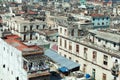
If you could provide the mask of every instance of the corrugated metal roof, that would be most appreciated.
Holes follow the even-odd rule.
[[[80,66],[79,64],[68,59],[62,56],[61,56],[56,52],[50,49],[49,49],[45,51],[45,55],[52,59],[54,61],[58,64],[61,66],[59,67],[65,67],[69,70],[73,69]]]

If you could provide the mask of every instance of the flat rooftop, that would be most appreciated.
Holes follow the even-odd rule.
[[[24,18],[20,16],[14,16],[16,17],[12,17],[10,20],[10,21],[18,23],[32,23],[30,24],[37,23],[43,23],[44,21],[36,19],[35,19],[32,21],[31,21],[26,18]]]
[[[41,31],[37,30],[36,32],[40,33],[38,34],[46,35],[50,35],[58,33],[58,30],[51,30],[45,29]]]
[[[50,75],[50,73],[46,71],[47,72],[37,73],[28,74],[28,79],[29,79],[33,78],[31,79],[36,78],[38,77],[39,79],[39,77],[48,76]]]
[[[96,30],[91,30],[88,32],[95,34],[96,37],[109,41],[113,42],[120,43],[120,35],[117,34],[104,31]]]
[[[41,54],[43,53],[43,48],[41,48],[35,45],[31,45],[29,46],[25,44],[19,40],[21,38],[19,36],[15,35],[9,35],[5,36],[4,40],[9,44],[14,47],[23,52],[24,53],[22,54],[27,56],[28,55]]]

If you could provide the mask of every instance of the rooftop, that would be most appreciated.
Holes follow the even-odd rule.
[[[103,17],[107,15],[99,14],[91,14],[92,17]]]
[[[46,76],[49,76],[51,74],[48,72],[42,72],[42,74],[40,73],[36,73],[28,74],[28,78],[31,79],[29,78],[34,78]]]
[[[22,18],[24,17],[18,16],[14,16],[16,17],[12,17],[11,16],[10,21],[18,23],[24,23],[22,24],[27,23],[29,24],[30,22],[31,24],[43,22],[42,20],[34,19]],[[31,17],[30,16],[30,18],[31,18]]]
[[[95,30],[90,30],[90,33],[96,34],[96,37],[98,37],[112,42],[120,43],[120,35],[108,32]]]
[[[45,29],[41,31],[37,30],[38,33],[40,34],[49,36],[50,35],[58,33],[57,32],[57,30],[51,30]]]
[[[4,38],[6,42],[19,50],[22,51],[24,56],[28,55],[41,54],[43,53],[43,49],[35,45],[29,45],[31,46],[26,45],[22,42],[20,41],[20,37],[16,35],[6,35],[8,36],[4,36],[6,37]]]

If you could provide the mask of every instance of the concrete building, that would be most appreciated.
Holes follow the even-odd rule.
[[[4,20],[4,22],[9,29],[9,31],[10,29],[12,33],[17,35],[20,36],[23,41],[32,40],[36,39],[35,33],[34,30],[46,29],[44,28],[46,28],[46,24],[45,21],[36,19],[33,19],[33,17],[26,18],[19,16],[13,16],[15,17],[6,18],[8,19]],[[34,12],[29,12],[32,14],[34,14]]]
[[[115,60],[112,59],[115,58],[118,60],[117,63],[120,59],[120,37],[119,35],[103,31],[91,30],[90,29],[89,35],[86,34],[86,30],[85,32],[81,30],[80,31],[77,27],[69,26],[59,26],[58,30],[59,34],[58,41],[58,53],[63,56],[71,60],[80,64],[80,70],[81,70],[85,73],[89,73],[91,76],[97,80],[113,80],[113,78],[117,78],[117,80],[119,80],[117,75],[117,77],[116,77],[111,74],[111,68],[112,68],[115,61]],[[118,69],[117,74],[119,71]],[[113,72],[114,74],[114,71]]]
[[[41,48],[35,45],[27,44],[24,43],[19,40],[20,38],[19,36],[15,35],[8,35],[4,37],[4,40],[9,44],[14,47],[21,52],[22,55],[20,56],[22,57],[26,60],[23,62],[22,61],[23,67],[27,72],[28,73],[27,76],[28,80],[39,80],[40,77],[41,79],[42,80],[46,80],[44,79],[49,80],[50,80],[49,66],[48,65],[46,61],[47,61],[46,57],[44,55],[43,48]],[[12,66],[14,65],[12,62]],[[20,63],[19,61],[17,64]],[[23,80],[25,79],[20,79]],[[14,61],[16,61],[15,59]]]
[[[1,39],[0,40],[1,44],[0,42],[0,52],[1,50],[0,55],[0,79],[3,80],[27,80],[27,73],[24,68],[23,66],[23,62],[26,60],[22,57],[22,52],[14,47],[8,44],[5,40]]]
[[[92,17],[92,21],[94,28],[108,28],[110,25],[110,17],[106,15],[100,14],[93,14],[91,15]]]

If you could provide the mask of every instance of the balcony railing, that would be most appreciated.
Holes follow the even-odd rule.
[[[41,72],[50,70],[49,66],[47,64],[44,64],[40,65],[35,65],[29,66],[29,70],[28,73],[30,73]]]

